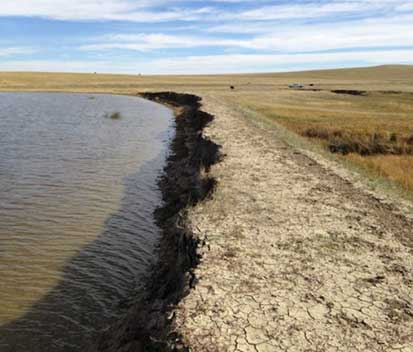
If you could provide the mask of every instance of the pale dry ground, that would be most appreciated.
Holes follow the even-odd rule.
[[[206,94],[203,108],[217,117],[205,134],[224,147],[225,160],[212,168],[212,175],[218,179],[218,187],[212,199],[194,209],[190,215],[193,229],[207,243],[201,250],[203,258],[195,272],[198,280],[196,287],[179,305],[176,312],[178,329],[193,352],[252,351],[413,351],[413,249],[412,219],[392,205],[381,200],[344,177],[346,171],[318,156],[311,158],[308,153],[289,147],[277,138],[277,131],[265,131],[253,125],[218,98]]]

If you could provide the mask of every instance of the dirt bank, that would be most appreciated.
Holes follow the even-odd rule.
[[[198,281],[196,286],[179,304],[176,310],[176,326],[185,343],[195,352],[358,351],[413,351],[413,251],[412,212],[401,209],[400,205],[367,190],[365,186],[345,170],[319,156],[291,147],[283,142],[277,129],[264,128],[248,120],[241,110],[212,94],[203,96],[203,108],[217,117],[204,133],[221,146],[226,156],[222,162],[212,167],[211,173],[219,182],[213,199],[201,203],[190,211],[188,218],[194,233],[205,241],[201,262],[194,271]]]
[[[413,232],[412,209],[371,192],[356,178],[341,167],[320,156],[286,145],[277,129],[264,128],[246,117],[243,112],[213,94],[205,94],[202,101],[204,110],[217,117],[206,127],[212,116],[203,113],[196,119],[187,117],[180,127],[177,119],[178,136],[173,146],[177,157],[170,160],[162,185],[167,206],[156,214],[165,233],[161,248],[161,269],[143,302],[135,305],[125,319],[107,331],[100,341],[98,351],[178,351],[205,352],[346,351],[413,351]],[[176,106],[186,103],[186,98],[168,93],[146,97]],[[192,97],[189,112],[199,109],[199,100]],[[225,158],[218,164],[218,146],[214,143],[221,145]],[[205,197],[217,181],[213,198]],[[185,196],[182,201],[179,195],[182,190]],[[177,214],[178,209],[186,209],[182,214]]]
[[[169,351],[187,351],[181,344],[174,325],[172,307],[180,301],[194,284],[193,268],[197,265],[199,260],[197,250],[199,240],[187,226],[187,209],[208,197],[214,189],[216,180],[208,174],[210,167],[220,159],[219,146],[203,136],[203,129],[213,120],[213,116],[200,110],[200,98],[191,95],[166,92],[164,93],[145,93],[140,96],[174,107],[176,114],[176,133],[171,146],[171,153],[159,185],[162,192],[164,204],[162,208],[157,209],[155,215],[157,223],[162,231],[161,242],[159,248],[159,261],[148,278],[147,286],[143,295],[137,298],[125,317],[108,328],[90,351],[108,352]]]

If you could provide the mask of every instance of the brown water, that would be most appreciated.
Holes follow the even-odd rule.
[[[170,138],[173,132],[172,112],[163,106],[134,97],[102,95],[23,93],[0,93],[0,351],[81,351],[100,329],[116,319],[129,299],[141,290],[142,279],[155,257],[154,250],[160,233],[153,220],[152,211],[160,204],[161,196],[155,182],[164,165]],[[120,111],[121,119],[111,119],[106,115]]]

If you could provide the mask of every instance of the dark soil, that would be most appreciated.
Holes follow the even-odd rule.
[[[171,312],[173,308],[189,291],[195,285],[195,278],[192,272],[199,262],[197,251],[198,241],[186,225],[186,209],[210,196],[217,181],[208,176],[209,167],[221,159],[220,147],[203,136],[202,130],[213,120],[213,116],[200,110],[200,98],[193,95],[163,92],[161,93],[144,93],[139,96],[180,109],[176,116],[176,134],[171,146],[172,151],[159,184],[163,195],[164,205],[155,212],[156,222],[163,232],[159,248],[159,261],[148,278],[146,290],[141,297],[137,297],[125,317],[108,328],[90,350],[96,352],[183,351],[189,350],[180,343],[179,336],[173,335],[174,320]]]
[[[359,96],[366,96],[367,94],[367,92],[366,91],[356,90],[332,90],[331,92],[338,94],[343,94]]]
[[[413,135],[399,135],[396,133],[383,133],[385,134],[375,133],[371,134],[367,133],[357,133],[336,129],[330,129],[319,127],[311,127],[300,133],[307,138],[315,138],[326,141],[328,149],[333,153],[337,153],[345,155],[351,153],[355,153],[363,156],[380,155],[413,155]]]

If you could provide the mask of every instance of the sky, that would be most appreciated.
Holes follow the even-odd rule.
[[[393,64],[413,64],[413,0],[278,0],[205,0],[0,0],[0,71],[41,71],[152,74],[193,74],[271,72]]]

